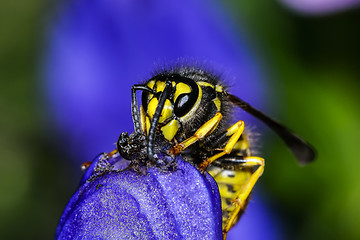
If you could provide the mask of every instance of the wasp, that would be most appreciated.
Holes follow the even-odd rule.
[[[252,155],[248,135],[245,130],[244,120],[234,121],[234,108],[239,107],[262,121],[279,135],[301,164],[310,163],[315,157],[315,153],[312,147],[304,140],[287,128],[239,98],[229,93],[228,89],[219,76],[203,69],[197,67],[183,66],[178,66],[157,72],[152,78],[141,84],[132,85],[131,94],[132,98],[131,107],[134,128],[134,132],[130,136],[126,133],[121,134],[117,143],[117,149],[121,156],[127,159],[142,161],[141,164],[153,164],[161,166],[165,164],[157,155],[161,152],[173,156],[180,155],[187,161],[191,162],[202,172],[208,171],[218,184],[222,203],[222,216],[223,238],[225,239],[228,232],[240,218],[246,207],[253,187],[264,171],[265,162],[263,158]],[[141,103],[139,108],[137,96],[137,91],[141,91]]]

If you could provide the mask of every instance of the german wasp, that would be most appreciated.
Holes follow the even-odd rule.
[[[133,85],[131,108],[134,127],[134,132],[130,136],[126,133],[121,134],[117,143],[117,148],[122,157],[135,161],[145,166],[153,164],[168,167],[170,166],[156,155],[161,152],[173,156],[180,155],[186,160],[197,166],[200,171],[208,171],[218,184],[222,202],[223,232],[224,240],[230,229],[239,219],[245,209],[251,192],[255,184],[264,171],[264,158],[253,156],[250,148],[248,135],[245,131],[245,126],[242,120],[234,122],[233,111],[235,107],[240,107],[266,124],[280,136],[302,165],[313,161],[315,153],[312,147],[306,142],[287,128],[267,116],[239,98],[229,93],[228,89],[217,75],[196,67],[178,66],[156,73],[153,77],[142,84]],[[140,108],[139,108],[136,91],[142,91]]]

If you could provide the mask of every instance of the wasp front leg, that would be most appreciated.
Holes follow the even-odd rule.
[[[215,114],[215,116],[208,121],[199,128],[192,137],[190,137],[182,142],[175,145],[170,151],[173,155],[178,155],[181,151],[185,149],[199,140],[203,139],[215,130],[219,123],[222,118],[222,114],[219,112]]]
[[[204,172],[207,166],[211,164],[214,161],[218,159],[226,154],[230,154],[233,149],[235,145],[238,141],[240,137],[244,130],[244,122],[240,120],[228,129],[227,128],[226,135],[228,137],[230,137],[224,148],[221,152],[209,158],[208,158],[200,164],[198,166],[199,170]]]

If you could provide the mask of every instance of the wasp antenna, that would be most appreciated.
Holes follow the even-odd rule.
[[[292,152],[297,159],[300,164],[306,164],[312,162],[315,158],[316,154],[314,148],[302,138],[291,131],[291,130],[279,123],[275,120],[269,117],[260,111],[254,108],[246,102],[235,96],[229,93],[225,93],[227,97],[232,103],[241,108],[255,117],[262,121],[280,136],[285,143]]]
[[[153,116],[150,127],[149,131],[148,144],[147,149],[148,153],[148,157],[150,160],[154,160],[153,145],[154,145],[156,130],[157,125],[159,121],[160,116],[164,106],[166,99],[170,93],[170,89],[172,84],[171,81],[168,80],[164,89],[159,98],[157,107]]]
[[[132,115],[134,127],[134,131],[138,133],[141,133],[140,118],[138,107],[136,92],[136,91],[140,90],[145,91],[152,93],[154,91],[145,85],[133,85],[131,89],[131,98],[132,96],[131,107]]]

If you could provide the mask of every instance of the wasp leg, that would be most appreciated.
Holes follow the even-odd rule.
[[[235,145],[238,141],[240,137],[244,130],[244,122],[240,120],[232,126],[226,131],[226,136],[231,136],[224,148],[223,151],[209,158],[208,158],[200,164],[199,163],[198,167],[200,171],[205,171],[206,167],[209,165],[214,161],[227,154],[231,153]]]
[[[197,130],[193,136],[174,146],[170,151],[172,154],[177,155],[183,150],[190,146],[192,144],[201,139],[202,139],[215,130],[219,123],[222,118],[222,114],[218,111],[213,118],[212,118],[204,124]]]
[[[106,155],[109,157],[111,157],[119,151],[116,149],[114,150],[113,150]]]
[[[234,208],[230,213],[229,217],[226,222],[223,228],[223,239],[225,240],[228,232],[233,225],[238,220],[240,211],[243,210],[246,206],[247,201],[252,190],[255,184],[262,174],[263,174],[265,163],[263,158],[251,156],[244,157],[238,165],[245,168],[249,168],[258,167],[251,175],[246,183],[242,187],[242,188],[237,195],[232,204]]]

